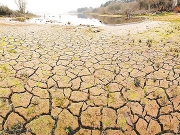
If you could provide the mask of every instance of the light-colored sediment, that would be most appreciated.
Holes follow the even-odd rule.
[[[146,21],[139,23],[116,26],[97,27],[83,26],[38,25],[32,24],[20,23],[0,22],[0,134],[35,134],[39,135],[43,134],[62,135],[83,135],[110,135],[114,134],[119,135],[151,135],[167,133],[172,134],[177,134],[180,130],[180,62],[179,55],[180,51],[179,46],[180,28],[179,24],[174,24],[162,22],[158,22]]]
[[[143,32],[150,29],[159,27],[160,26],[164,25],[169,24],[168,22],[156,21],[141,21],[143,22],[129,23],[116,26],[107,26],[101,27],[107,32],[114,33],[116,35],[133,34]]]

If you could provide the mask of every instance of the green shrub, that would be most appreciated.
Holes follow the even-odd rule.
[[[0,16],[7,16],[11,15],[13,11],[8,8],[7,6],[0,5]]]

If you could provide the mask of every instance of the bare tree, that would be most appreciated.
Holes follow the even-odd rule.
[[[132,12],[136,12],[135,11],[140,9],[139,3],[137,2],[130,2],[126,3],[121,3],[120,7],[121,5],[121,7],[120,9],[121,13],[126,15],[127,19],[130,19],[132,14],[134,13]]]
[[[16,5],[18,6],[19,12],[24,13],[25,13],[27,7],[27,3],[26,0],[15,0]]]
[[[156,4],[160,1],[158,0],[146,0],[146,1],[148,5],[148,10],[150,13],[151,10],[151,6],[154,4]]]
[[[172,8],[175,8],[177,6],[178,2],[178,0],[173,0]]]
[[[110,4],[106,7],[107,12],[111,14],[118,14],[120,9],[121,9],[121,3],[118,3],[114,2]]]

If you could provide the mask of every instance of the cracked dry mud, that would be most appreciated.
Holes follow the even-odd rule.
[[[178,133],[180,129],[180,61],[179,55],[180,51],[179,45],[180,31],[180,24],[174,24],[166,23],[153,29],[142,32],[131,33],[131,31],[121,34],[103,29],[83,26],[67,26],[45,25],[9,26],[0,26],[0,134],[5,135],[13,134],[20,135],[67,135],[124,135],[148,135],[161,134],[172,135]]]

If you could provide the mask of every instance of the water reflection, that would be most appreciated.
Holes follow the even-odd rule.
[[[97,19],[99,22],[99,19],[94,16],[90,14],[77,14],[78,19],[79,18],[88,19]]]
[[[87,15],[81,14],[77,14],[78,19],[79,18],[86,19],[91,19],[92,17],[91,18]]]
[[[102,23],[108,25],[115,25],[127,23],[138,22],[144,20],[143,18],[132,17],[131,19],[127,19],[123,17],[114,17],[104,16],[100,16],[94,15],[93,17],[97,19]]]
[[[28,22],[35,23],[47,24],[51,23],[56,24],[61,24],[66,25],[70,23],[72,25],[93,25],[98,26],[109,25],[113,25],[127,23],[142,21],[144,19],[140,18],[136,18],[128,19],[128,20],[124,18],[118,17],[99,16],[95,15],[83,14],[65,14],[53,15],[45,14],[38,18],[34,18],[28,21]]]

